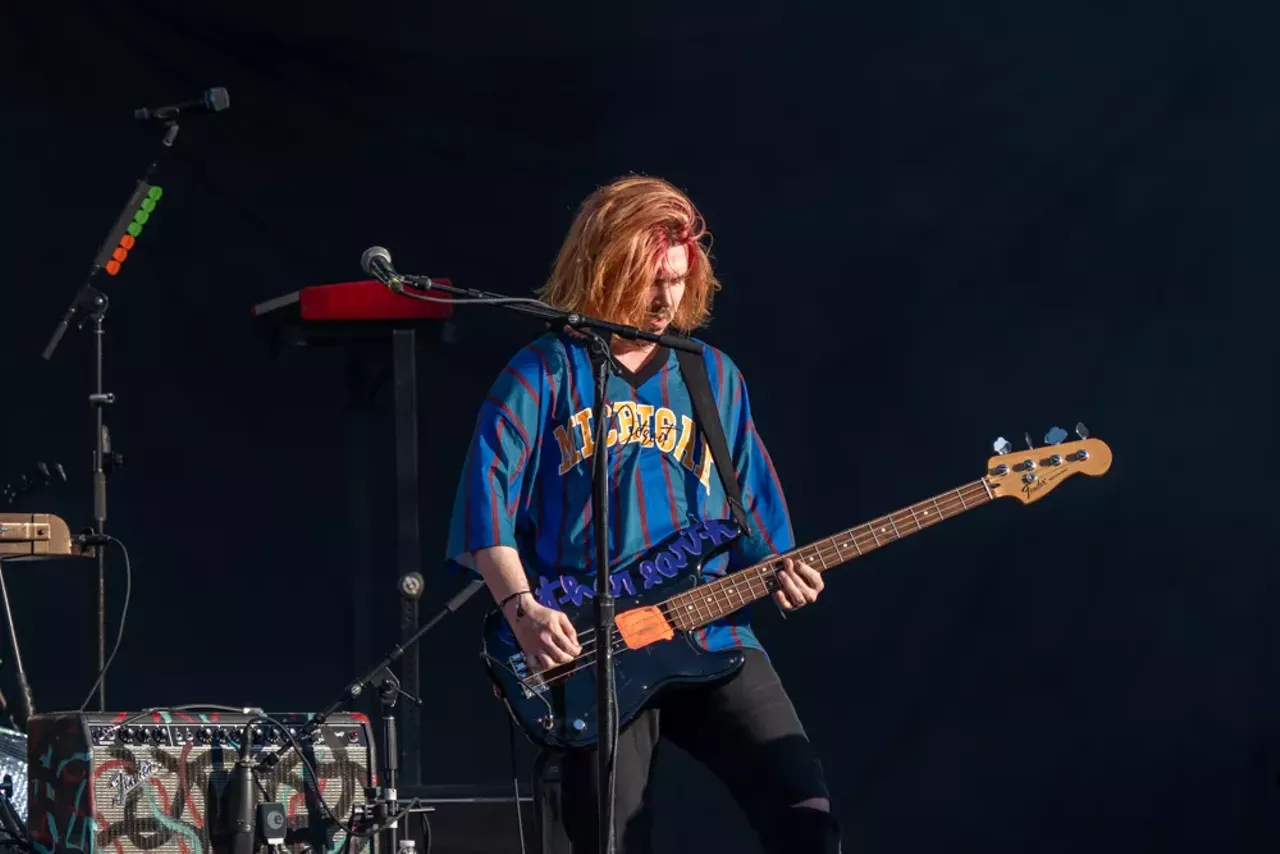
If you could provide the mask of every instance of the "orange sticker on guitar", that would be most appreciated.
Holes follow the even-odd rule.
[[[638,649],[656,642],[674,639],[674,630],[657,606],[650,606],[628,610],[616,616],[615,623],[619,634],[629,649]]]

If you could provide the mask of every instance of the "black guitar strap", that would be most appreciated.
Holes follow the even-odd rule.
[[[708,443],[719,475],[735,519],[747,537],[752,537],[752,530],[743,504],[739,485],[725,439],[723,427],[711,390],[705,363],[703,356],[682,350],[676,350],[677,360],[689,390],[697,421]]]

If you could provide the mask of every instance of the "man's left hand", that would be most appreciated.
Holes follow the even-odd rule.
[[[778,605],[785,611],[791,611],[815,601],[824,587],[821,573],[804,562],[799,562],[791,558],[784,558],[784,568],[777,573],[781,589],[774,592],[774,597]]]

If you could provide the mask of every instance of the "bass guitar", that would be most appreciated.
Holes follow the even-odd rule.
[[[742,650],[705,651],[694,642],[692,632],[769,595],[778,588],[777,575],[784,557],[794,557],[822,572],[1001,497],[1013,497],[1026,504],[1038,501],[1073,474],[1103,475],[1113,460],[1109,447],[1077,425],[1080,440],[1063,444],[1064,430],[1051,430],[1046,447],[1016,453],[1001,439],[983,477],[923,501],[709,582],[701,580],[702,567],[744,534],[734,520],[703,520],[677,531],[628,566],[611,574],[611,591],[616,598],[615,630],[607,640],[594,636],[594,579],[565,571],[554,581],[555,593],[538,599],[565,612],[574,626],[582,653],[572,662],[541,670],[529,666],[502,612],[494,608],[484,619],[481,656],[496,689],[520,730],[537,746],[562,751],[594,748],[597,735],[595,650],[602,641],[613,645],[619,731],[667,688],[718,681],[732,676],[743,664]]]

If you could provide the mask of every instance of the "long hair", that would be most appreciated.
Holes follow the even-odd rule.
[[[708,244],[710,237],[702,217],[688,196],[665,180],[646,176],[627,176],[597,189],[583,201],[560,249],[547,282],[537,291],[540,299],[562,310],[577,312],[618,323],[640,326],[647,311],[657,263],[672,245],[683,244],[689,249],[689,265],[684,295],[670,325],[686,334],[709,321],[714,293],[722,287],[713,272]]]

